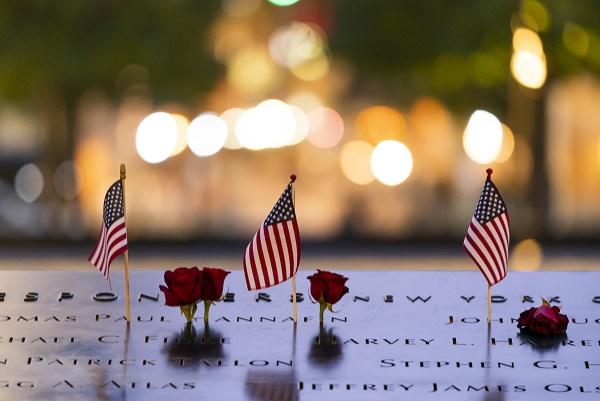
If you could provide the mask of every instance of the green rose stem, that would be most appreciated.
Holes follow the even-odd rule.
[[[193,304],[181,305],[180,308],[183,315],[185,316],[188,323],[191,323],[195,314],[197,309],[197,306],[194,302]]]
[[[205,300],[204,303],[204,320],[205,324],[208,324],[209,322],[209,311],[212,304],[212,301],[209,301]]]
[[[320,306],[319,319],[321,326],[324,322],[324,314],[326,307],[327,309],[327,304],[324,302],[320,302]]]

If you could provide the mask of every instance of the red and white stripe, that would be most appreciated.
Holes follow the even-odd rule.
[[[246,248],[243,260],[244,271],[248,290],[253,290],[265,288],[281,283],[296,274],[300,259],[300,237],[296,218],[266,226],[262,225]]]
[[[109,277],[109,271],[112,261],[118,256],[127,250],[127,237],[125,221],[125,217],[121,217],[120,219],[115,220],[113,224],[107,228],[103,219],[101,234],[96,246],[90,257],[88,259],[104,276],[107,280]]]
[[[482,225],[473,217],[464,240],[463,244],[466,251],[476,264],[486,279],[490,286],[498,283],[507,275],[508,269],[508,251],[510,239],[509,222],[509,217],[507,213],[501,213],[500,215]]]

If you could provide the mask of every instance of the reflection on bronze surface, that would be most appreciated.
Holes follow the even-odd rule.
[[[198,334],[194,324],[187,322],[180,333],[175,335],[163,348],[163,353],[168,353],[168,363],[177,367],[184,368],[196,368],[202,365],[199,360],[206,359],[222,359],[225,355],[221,341],[222,337],[220,332],[210,329],[208,324],[204,325],[204,330]],[[188,362],[181,364],[182,357]]]
[[[294,369],[289,372],[285,373],[273,371],[248,371],[246,376],[245,385],[245,391],[249,398],[259,401],[295,401],[299,400],[297,381]]]
[[[309,353],[309,362],[315,366],[326,368],[334,366],[340,363],[342,359],[342,347],[340,343],[340,339],[334,335],[333,328],[328,328],[321,324],[318,334],[312,338]]]
[[[525,331],[521,331],[517,336],[522,343],[526,343],[531,345],[531,349],[539,353],[539,354],[543,354],[549,351],[556,351],[563,342],[568,340],[568,335],[565,333],[551,337],[534,335]]]

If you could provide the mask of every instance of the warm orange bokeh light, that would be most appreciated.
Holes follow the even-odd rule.
[[[404,118],[400,112],[388,106],[371,106],[361,111],[356,118],[355,125],[356,130],[360,137],[365,140],[374,145],[382,141],[391,139],[396,140],[400,140],[404,138],[406,129],[406,123]]]

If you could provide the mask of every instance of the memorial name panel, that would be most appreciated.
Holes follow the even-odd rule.
[[[600,391],[600,273],[586,272],[513,273],[494,288],[492,326],[486,323],[486,288],[479,272],[348,272],[350,292],[335,306],[336,313],[326,315],[326,324],[319,328],[318,307],[308,296],[308,281],[304,272],[298,276],[299,321],[295,329],[291,316],[290,285],[284,284],[259,293],[246,291],[242,272],[236,271],[226,280],[226,298],[212,308],[209,327],[200,318],[187,330],[178,309],[166,307],[157,285],[162,282],[161,272],[137,272],[132,275],[132,324],[125,324],[123,297],[112,293],[95,273],[56,272],[52,273],[0,272],[0,399],[75,399],[214,400],[325,400],[444,399],[505,400],[598,399]],[[568,335],[549,340],[520,335],[515,324],[520,311],[540,303],[540,295],[563,307],[570,319]],[[123,286],[116,273],[113,277],[113,289],[119,293]]]

